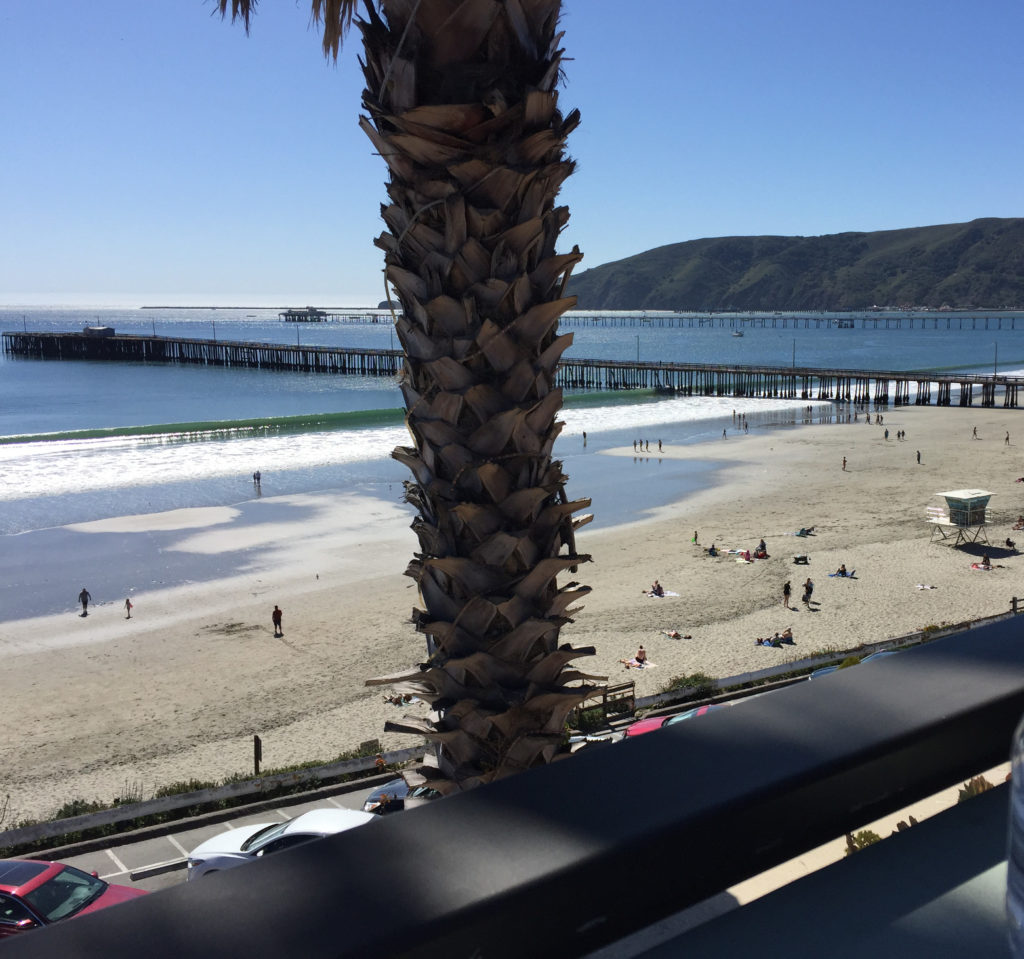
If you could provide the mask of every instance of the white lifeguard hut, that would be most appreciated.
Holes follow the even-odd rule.
[[[933,524],[932,539],[937,534],[944,540],[954,537],[953,546],[981,541],[988,544],[986,531],[988,502],[993,494],[989,491],[974,489],[964,489],[937,493],[946,500],[946,510],[939,507],[928,507],[928,522]]]

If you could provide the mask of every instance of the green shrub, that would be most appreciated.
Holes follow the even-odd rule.
[[[61,807],[59,807],[51,818],[57,820],[70,818],[100,811],[108,808],[107,804],[96,801],[89,801],[81,799],[75,799],[64,803]]]
[[[203,781],[195,779],[176,781],[157,788],[152,795],[154,799],[183,794],[213,788],[219,784],[215,781]]]
[[[845,855],[848,856],[869,846],[880,841],[882,837],[871,830],[866,829],[853,833],[847,833],[846,839],[847,846]]]
[[[666,692],[687,691],[691,694],[689,698],[703,698],[713,695],[717,690],[716,679],[700,672],[687,675],[672,677],[662,691]]]
[[[579,712],[575,726],[580,732],[587,733],[592,732],[604,727],[607,724],[603,708],[599,705]]]
[[[982,776],[977,776],[965,783],[958,793],[958,803],[962,802],[993,788],[993,784],[989,782]]]

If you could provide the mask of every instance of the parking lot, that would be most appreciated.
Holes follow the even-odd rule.
[[[285,796],[278,806],[252,811],[240,806],[233,817],[215,822],[199,820],[184,820],[169,833],[147,837],[134,837],[125,842],[123,837],[110,837],[109,844],[89,851],[52,854],[38,853],[25,858],[54,858],[88,872],[94,872],[108,882],[154,891],[186,881],[185,861],[189,852],[202,842],[228,829],[250,824],[285,821],[311,809],[328,807],[361,809],[363,802],[377,783],[354,791],[318,796],[293,803]]]

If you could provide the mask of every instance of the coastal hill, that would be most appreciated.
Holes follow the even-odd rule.
[[[668,245],[584,271],[570,279],[567,292],[578,295],[578,309],[657,309],[687,311],[737,310],[804,310],[857,311],[877,306],[976,309],[1024,309],[1024,218],[984,218],[965,223],[871,232],[854,232],[813,237],[760,236],[707,238]]]

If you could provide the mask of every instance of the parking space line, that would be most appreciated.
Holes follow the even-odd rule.
[[[183,846],[173,835],[169,835],[166,837],[179,853],[186,857],[189,855],[188,851]]]
[[[338,808],[346,808],[333,797],[326,797],[326,801]]]
[[[127,873],[129,870],[116,856],[110,848],[104,850],[120,871],[122,873]]]

